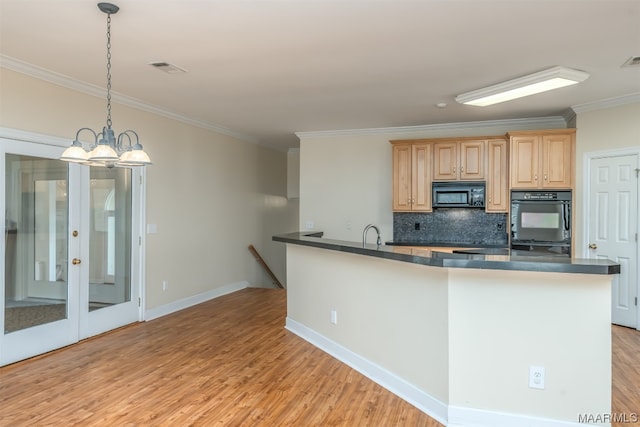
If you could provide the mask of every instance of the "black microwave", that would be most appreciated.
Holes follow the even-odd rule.
[[[447,207],[485,208],[485,182],[432,182],[432,207],[436,208]]]

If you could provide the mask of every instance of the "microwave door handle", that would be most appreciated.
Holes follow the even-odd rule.
[[[569,205],[567,204],[563,204],[563,213],[564,217],[565,231],[569,231],[571,227],[570,220],[571,222],[571,220],[569,212]]]

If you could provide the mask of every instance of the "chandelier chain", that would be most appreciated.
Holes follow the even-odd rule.
[[[112,123],[111,116],[111,34],[110,30],[111,26],[111,14],[107,14],[107,127],[111,128]]]

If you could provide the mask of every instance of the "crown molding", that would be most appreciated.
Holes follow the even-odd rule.
[[[0,127],[0,138],[2,138],[46,145],[54,145],[62,147],[66,147],[69,146],[72,139],[67,137],[67,139],[59,137],[28,131],[17,129],[2,127]]]
[[[320,131],[309,131],[295,132],[295,135],[300,139],[312,137],[327,137],[357,135],[390,134],[425,133],[428,132],[439,132],[456,131],[468,129],[478,129],[494,127],[500,127],[513,128],[511,130],[531,128],[535,129],[540,128],[565,128],[568,124],[563,116],[553,116],[549,117],[528,118],[465,122],[438,124],[414,126],[359,129],[334,130]]]
[[[601,100],[575,105],[571,107],[576,114],[591,111],[598,110],[620,106],[637,103],[640,103],[640,92],[633,93],[616,97],[608,98]]]
[[[8,56],[0,54],[0,67],[26,75],[82,93],[101,98],[106,98],[106,90],[98,86],[76,80],[68,76],[54,72],[50,70],[33,65]],[[183,123],[208,130],[254,144],[262,145],[258,139],[232,130],[218,125],[198,120],[179,114],[164,109],[124,95],[112,91],[112,100],[120,104],[167,118],[175,120]]]

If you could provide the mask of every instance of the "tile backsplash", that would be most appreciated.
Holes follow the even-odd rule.
[[[476,245],[507,246],[508,241],[507,228],[507,214],[495,213],[486,213],[483,209],[447,208],[436,209],[431,213],[393,213],[393,240],[397,243],[412,243],[427,244],[431,243],[461,245]]]

